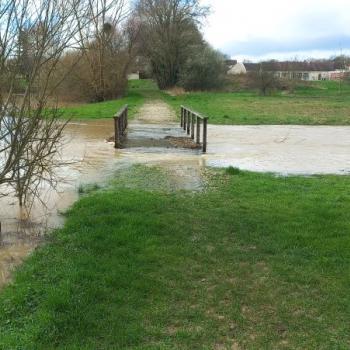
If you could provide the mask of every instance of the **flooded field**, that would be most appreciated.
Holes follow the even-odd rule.
[[[242,169],[261,172],[273,172],[285,175],[340,174],[350,174],[350,126],[297,126],[289,125],[267,126],[220,126],[210,125],[208,129],[209,139],[209,146],[206,164],[210,166],[236,166]]]
[[[16,199],[11,197],[0,198],[0,219],[1,223],[0,246],[0,286],[6,282],[9,277],[10,270],[15,266],[41,242],[44,233],[63,224],[64,220],[61,213],[68,209],[79,197],[79,187],[90,183],[105,184],[117,171],[139,163],[143,164],[164,166],[172,176],[177,188],[198,190],[201,186],[200,173],[201,164],[200,155],[186,150],[172,148],[168,141],[163,139],[168,135],[181,135],[182,131],[174,124],[158,125],[146,124],[144,129],[137,123],[131,125],[124,149],[120,150],[115,150],[112,143],[106,141],[113,133],[113,119],[93,121],[70,123],[65,130],[65,140],[61,155],[63,162],[68,164],[56,171],[60,180],[56,190],[43,187],[41,199],[46,203],[45,207],[39,203],[34,203],[29,217],[19,209]]]
[[[173,147],[166,138],[168,136],[181,137],[184,133],[176,122],[172,122],[168,114],[164,120],[158,118],[154,120],[150,111],[130,124],[123,150],[114,150],[113,144],[106,141],[113,133],[113,123],[112,119],[84,122],[70,123],[65,132],[65,144],[62,150],[62,159],[69,163],[58,171],[60,179],[57,191],[53,191],[48,188],[43,188],[43,199],[46,204],[46,208],[38,204],[34,206],[29,218],[19,211],[15,198],[0,198],[0,220],[2,224],[2,232],[0,236],[0,286],[8,280],[10,270],[16,265],[41,242],[42,234],[48,230],[59,226],[64,222],[60,213],[66,211],[78,198],[78,187],[84,184],[94,183],[103,184],[119,170],[137,164],[154,165],[165,169],[176,189],[198,190],[202,188],[202,169],[207,166],[221,167],[232,166],[255,171],[266,171],[284,174],[350,174],[350,127],[258,126],[208,126],[208,153],[204,156],[200,150],[191,150]],[[171,113],[163,109],[162,114]]]

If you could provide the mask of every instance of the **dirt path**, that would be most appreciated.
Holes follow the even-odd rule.
[[[176,122],[176,117],[175,113],[168,104],[163,101],[159,100],[150,100],[143,105],[138,112],[133,122],[136,123],[162,124]]]
[[[150,98],[140,109],[135,117],[129,124],[126,139],[124,143],[124,148],[120,151],[121,161],[130,165],[141,164],[148,166],[155,166],[161,169],[167,176],[171,187],[175,189],[196,190],[202,189],[202,178],[201,153],[196,150],[191,150],[180,147],[174,147],[168,139],[170,137],[183,137],[185,135],[179,124],[174,111],[168,104],[159,99],[152,99]]]

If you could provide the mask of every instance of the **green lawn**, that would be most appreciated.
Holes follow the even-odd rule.
[[[277,177],[273,175],[230,171],[233,175],[220,171],[208,170],[206,191],[199,193],[173,191],[160,171],[137,167],[134,174],[129,174],[106,189],[94,191],[82,197],[68,213],[65,227],[53,233],[47,244],[38,249],[16,273],[14,283],[0,294],[0,349],[214,349],[348,349],[350,345],[350,191],[350,177],[324,176],[306,177]],[[163,186],[142,190],[144,180],[159,182]],[[124,186],[124,180],[135,176],[128,190]]]
[[[77,106],[63,108],[61,109],[64,118],[82,119],[91,119],[112,118],[123,105],[128,104],[129,108],[129,116],[132,118],[135,114],[140,106],[144,103],[146,97],[150,91],[156,90],[153,82],[149,80],[141,80],[139,81],[129,81],[128,91],[125,97],[120,99],[97,103],[88,103]]]
[[[339,91],[339,83],[330,81],[314,82],[306,86],[297,87],[293,94],[278,93],[273,96],[259,96],[256,92],[216,93],[203,92],[189,93],[175,97],[166,96],[164,97],[178,112],[181,104],[210,117],[209,122],[215,124],[295,124],[318,125],[350,125],[350,84],[343,83],[341,93]]]
[[[291,94],[278,93],[273,96],[260,96],[255,92],[238,92],[234,93],[208,92],[187,93],[176,97],[172,97],[163,92],[159,91],[154,82],[150,80],[141,80],[137,81],[130,81],[126,97],[116,100],[99,103],[84,104],[72,107],[62,108],[64,118],[85,119],[111,118],[123,105],[128,104],[131,118],[135,115],[139,107],[147,100],[162,99],[168,103],[179,113],[182,104],[211,118],[209,122],[213,124],[246,124],[250,125],[261,124],[296,124],[319,125],[350,125],[350,84],[343,83],[341,93],[339,91],[339,83],[325,81],[312,83],[307,86],[297,87],[295,93]]]

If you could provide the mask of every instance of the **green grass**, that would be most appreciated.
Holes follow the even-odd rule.
[[[128,104],[131,119],[146,100],[162,99],[171,105],[178,114],[182,104],[211,118],[209,122],[213,124],[245,124],[249,125],[270,124],[295,124],[318,125],[350,125],[350,84],[343,83],[341,93],[339,91],[339,83],[326,81],[319,82],[298,86],[293,94],[278,93],[273,96],[260,96],[255,92],[240,92],[234,93],[206,92],[188,93],[182,96],[172,97],[163,92],[159,91],[155,83],[150,80],[129,81],[127,96],[122,99],[98,103],[84,104],[77,106],[62,108],[63,118],[88,119],[111,118],[123,105]]]
[[[207,175],[209,184],[206,190],[197,194],[163,190],[146,191],[134,184],[134,188],[124,189],[114,184],[110,188],[93,192],[81,198],[68,213],[65,227],[52,234],[48,243],[37,250],[16,273],[14,283],[0,294],[0,349],[239,349],[348,349],[350,345],[350,234],[350,177],[325,176],[305,177],[277,177],[273,175],[234,171],[234,176],[222,171],[210,170]],[[139,167],[135,174],[143,176]],[[149,168],[146,175],[152,179]]]
[[[350,81],[345,82],[341,81],[316,81],[314,82],[301,84],[296,87],[295,91],[295,95],[300,96],[323,97],[335,97],[340,98],[345,97],[350,95]]]
[[[350,84],[343,84],[341,93],[339,93],[339,82],[323,81],[297,87],[293,94],[278,93],[272,96],[260,96],[255,92],[240,92],[232,93],[210,92],[204,92],[190,93],[175,97],[165,96],[165,98],[178,112],[181,104],[210,117],[209,122],[213,124],[245,124],[254,125],[263,124],[267,125],[272,124],[295,124],[318,125],[350,125]]]
[[[142,80],[138,81],[129,81],[127,95],[123,98],[116,100],[107,101],[98,103],[90,103],[77,106],[68,107],[60,109],[64,118],[83,119],[93,119],[112,118],[118,111],[122,107],[127,103],[129,107],[129,116],[132,118],[136,113],[138,109],[144,102],[148,92],[156,90],[152,81],[148,80]]]

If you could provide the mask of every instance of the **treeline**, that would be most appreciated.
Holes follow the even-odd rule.
[[[136,7],[136,13],[140,21],[141,29],[141,53],[148,59],[152,76],[156,79],[159,87],[163,89],[179,85],[187,89],[208,89],[220,87],[224,80],[226,72],[225,57],[219,52],[210,47],[204,40],[200,28],[201,20],[206,16],[208,9],[200,5],[200,1],[196,0],[140,0]]]
[[[178,85],[188,89],[213,89],[222,86],[226,73],[225,57],[206,43],[200,30],[200,26],[208,11],[198,0],[136,0],[130,9],[124,0],[84,0],[82,5],[74,4],[75,0],[71,0],[72,9],[79,8],[79,13],[70,17],[65,29],[69,32],[68,26],[74,28],[74,34],[70,40],[64,40],[66,46],[60,51],[58,60],[51,60],[52,53],[57,53],[57,43],[63,40],[53,32],[47,32],[48,23],[39,20],[33,25],[24,25],[18,30],[16,40],[17,50],[6,62],[16,70],[16,83],[14,87],[17,92],[23,92],[32,81],[33,72],[37,76],[32,86],[33,92],[39,93],[43,88],[61,99],[80,101],[96,102],[122,97],[126,90],[128,73],[138,67],[150,77],[154,78],[162,90]],[[37,71],[37,60],[48,60],[40,69],[40,75]],[[45,46],[45,52],[39,49]],[[37,53],[42,52],[41,58]]]
[[[120,97],[125,93],[127,85],[127,75],[138,65],[148,68],[150,76],[156,79],[160,89],[180,85],[188,89],[208,89],[218,87],[225,75],[224,57],[205,42],[200,31],[201,22],[206,15],[207,9],[200,5],[200,0],[136,0],[131,4],[126,0],[2,0],[0,6],[0,185],[9,191],[0,192],[0,196],[10,194],[10,188],[21,206],[31,207],[30,202],[39,196],[42,182],[56,187],[55,169],[60,166],[59,153],[65,124],[59,119],[61,111],[57,107],[58,100],[67,99],[75,101],[97,102]]]
[[[15,74],[17,90],[24,92],[30,85],[31,91],[37,97],[42,93],[52,96],[94,102],[103,101],[121,96],[125,91],[127,73],[136,56],[138,43],[139,25],[129,14],[124,0],[70,0],[65,3],[54,4],[54,1],[48,0],[47,5],[53,7],[49,17],[43,19],[37,12],[35,21],[30,21],[31,12],[26,13],[28,24],[24,23],[18,29],[16,34],[15,49],[7,64]],[[40,4],[34,6],[44,9],[45,1],[39,0]],[[64,15],[60,17],[61,7],[65,8]],[[25,0],[21,0],[21,6],[26,7]],[[65,23],[57,23],[57,19],[64,20]]]

